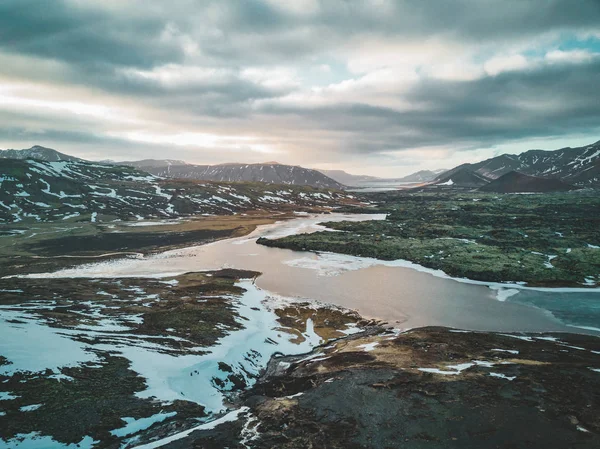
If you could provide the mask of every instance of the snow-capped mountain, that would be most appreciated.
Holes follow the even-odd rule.
[[[584,187],[595,187],[600,186],[600,141],[593,144],[576,148],[565,148],[553,151],[537,150],[532,150],[516,155],[505,154],[473,164],[463,164],[443,173],[435,179],[439,182],[446,178],[451,179],[454,173],[467,169],[489,179],[496,179],[509,172],[515,171],[532,176],[551,178],[557,178],[569,184]]]
[[[131,167],[78,161],[61,161],[49,162],[37,160],[4,159],[0,165],[0,222],[43,221],[108,221],[116,219],[167,218],[203,214],[231,214],[241,211],[260,209],[294,211],[309,207],[333,206],[346,204],[353,197],[336,190],[320,190],[306,186],[278,186],[254,183],[238,183],[232,184],[175,179],[164,179]]]
[[[28,149],[16,150],[12,149],[4,150],[0,150],[0,158],[21,159],[34,159],[48,162],[69,161],[84,161],[82,159],[59,152],[53,149],[37,145],[36,145]]]
[[[215,165],[196,165],[178,161],[145,161],[124,162],[123,163],[149,172],[162,177],[191,179],[224,182],[261,182],[270,184],[303,185],[321,188],[343,189],[344,185],[316,170],[309,169],[298,166],[286,165],[274,162],[258,164],[243,164],[235,163]]]

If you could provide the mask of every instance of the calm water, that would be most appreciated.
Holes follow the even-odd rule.
[[[291,234],[321,230],[317,223],[327,221],[382,219],[383,216],[333,214],[324,216],[308,216],[285,222],[260,227],[249,236],[221,241],[208,245],[172,251],[143,259],[130,259],[59,272],[56,276],[112,276],[159,275],[229,267],[259,271],[264,274],[256,281],[258,286],[276,295],[299,297],[355,309],[365,316],[382,319],[404,328],[432,325],[437,325],[476,330],[511,331],[558,331],[596,333],[593,329],[573,327],[600,328],[600,290],[574,292],[522,290],[505,301],[498,301],[496,292],[487,286],[459,282],[412,269],[370,259],[268,248],[254,243],[259,236],[278,237]]]

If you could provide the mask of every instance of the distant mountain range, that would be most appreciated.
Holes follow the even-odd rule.
[[[336,181],[341,184],[348,186],[356,186],[367,183],[374,182],[382,181],[384,179],[379,177],[364,175],[356,175],[348,173],[342,170],[328,170],[316,169],[320,172]]]
[[[329,206],[340,206],[355,201],[352,196],[336,190],[324,190],[306,186],[277,186],[255,183],[222,183],[176,179],[163,179],[132,167],[94,162],[64,160],[48,162],[43,160],[6,158],[0,164],[0,223],[15,223],[29,221],[43,222],[70,221],[105,222],[117,219],[130,220],[153,218],[175,218],[184,216],[206,214],[218,214],[223,215],[259,209],[285,211],[300,211],[307,208],[319,208]]]
[[[344,185],[318,171],[297,166],[281,164],[274,162],[267,163],[247,164],[232,163],[216,165],[198,165],[182,163],[175,163],[180,161],[164,161],[146,160],[142,161],[125,162],[119,163],[134,167],[162,177],[189,179],[223,182],[261,182],[271,184],[298,185],[305,185],[318,188],[343,189]]]
[[[460,165],[437,176],[434,181],[434,185],[443,185],[452,182],[450,185],[465,187],[481,187],[511,172],[516,172],[536,178],[542,178],[557,179],[568,185],[579,187],[600,187],[600,141],[590,145],[574,148],[570,147],[552,151],[538,150],[532,150],[516,155],[505,154],[476,163],[469,163]],[[511,179],[523,186],[532,184],[523,182],[523,178],[512,175]],[[561,184],[554,184],[558,189]]]
[[[147,160],[116,162],[108,159],[100,162],[106,164],[130,166],[161,177],[223,182],[263,182],[268,184],[303,185],[328,189],[344,189],[344,185],[316,170],[273,162],[254,164],[231,163],[215,165],[201,165],[189,164],[180,160],[165,160],[145,159]],[[74,161],[83,162],[83,159],[64,154],[52,149],[36,145],[29,149],[0,151],[0,158],[21,159],[33,159],[50,162],[67,161]]]
[[[342,189],[348,186],[389,185],[405,183],[427,183],[431,188],[457,189],[477,189],[485,186],[509,173],[514,172],[535,178],[526,182],[525,178],[512,175],[503,180],[503,190],[510,191],[506,184],[513,181],[518,189],[530,188],[544,178],[559,180],[562,183],[547,183],[539,187],[543,192],[553,186],[558,190],[563,189],[564,185],[578,187],[600,187],[600,141],[590,145],[574,148],[565,148],[552,151],[532,150],[516,155],[505,154],[479,162],[462,164],[449,170],[423,170],[401,178],[388,179],[362,175],[353,175],[341,170],[317,170],[271,162],[256,164],[247,164],[235,163],[215,165],[193,165],[180,160],[157,160],[151,159],[125,162],[103,161],[104,164],[126,165],[160,177],[222,182],[259,182],[269,184],[302,185],[328,189]],[[36,145],[30,149],[0,151],[0,158],[13,159],[32,159],[48,162],[87,162],[82,159],[65,154],[52,149]]]
[[[433,181],[436,177],[446,172],[446,169],[439,169],[437,170],[422,170],[399,179],[396,181],[403,182],[413,182],[417,183]]]
[[[52,149],[37,145],[36,145],[28,149],[17,150],[11,149],[0,151],[0,158],[17,159],[34,159],[48,162],[71,161],[84,161],[82,159],[62,153]]]
[[[439,174],[445,172],[445,169],[435,170],[422,170],[400,178],[383,178],[365,175],[356,175],[350,174],[342,170],[319,170],[320,172],[340,183],[348,186],[359,187],[372,186],[384,184],[420,183],[433,181]]]

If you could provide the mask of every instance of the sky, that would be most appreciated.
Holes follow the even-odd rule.
[[[474,162],[506,152],[515,154],[532,148],[551,149],[580,146],[600,140],[600,0],[127,0],[4,0],[0,2],[0,148],[26,148],[38,144],[91,160],[177,159],[199,164],[270,161],[388,177],[404,175],[422,169],[450,168],[464,162]]]

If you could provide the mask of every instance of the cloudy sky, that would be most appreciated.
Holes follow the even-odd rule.
[[[0,5],[0,148],[27,148],[36,143],[89,159],[173,158],[198,163],[277,161],[313,167],[345,169],[355,173],[394,176],[425,168],[445,168],[507,152],[515,153],[532,148],[551,149],[594,142],[600,139],[600,0],[117,0],[1,0]]]

